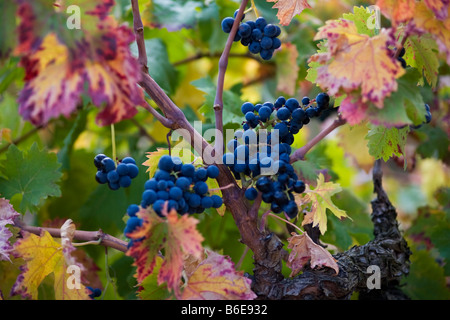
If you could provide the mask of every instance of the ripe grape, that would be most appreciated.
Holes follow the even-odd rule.
[[[103,154],[99,154],[94,157],[94,164],[97,168],[97,172],[95,177],[96,181],[100,184],[108,184],[108,187],[112,190],[117,190],[121,187],[126,188],[130,186],[132,180],[139,174],[139,169],[135,161],[132,157],[126,157],[120,161],[116,168],[116,163],[110,158]]]
[[[259,17],[254,21],[250,20],[243,22],[241,21],[233,41],[240,41],[242,45],[247,46],[250,52],[254,54],[259,54],[263,60],[271,60],[275,50],[281,47],[281,41],[278,37],[281,33],[281,29],[278,25],[268,23],[264,17]],[[222,29],[225,33],[230,33],[236,17],[237,11],[235,11],[234,18],[228,17],[224,18],[221,23]],[[243,110],[244,114],[248,113]]]

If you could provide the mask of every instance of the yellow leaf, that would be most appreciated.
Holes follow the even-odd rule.
[[[424,2],[420,2],[416,4],[416,9],[414,15],[414,19],[415,27],[420,31],[424,31],[431,34],[436,41],[438,45],[439,51],[446,54],[446,59],[448,64],[450,64],[450,5],[447,5],[446,14],[442,16],[443,20],[436,19],[436,13],[428,8]]]
[[[305,8],[311,8],[307,0],[267,0],[267,2],[276,2],[276,4],[271,8],[278,9],[277,17],[280,21],[280,24],[285,26],[289,25],[294,16],[301,13]]]
[[[32,299],[38,299],[38,287],[48,274],[54,273],[54,279],[55,300],[90,300],[88,290],[80,282],[78,289],[71,280],[72,273],[68,272],[68,266],[63,251],[62,245],[54,240],[47,230],[43,230],[40,236],[29,233],[25,233],[24,237],[15,243],[14,250],[16,257],[20,257],[25,260],[25,264],[22,268],[22,272],[19,276],[13,288],[15,294],[19,293]]]
[[[301,271],[309,260],[312,268],[325,266],[335,270],[337,275],[339,272],[339,268],[335,260],[327,250],[313,242],[306,232],[300,235],[293,233],[291,237],[286,240],[289,242],[288,249],[292,249],[292,250],[288,258],[287,265],[292,270],[290,276],[291,277],[296,275]]]
[[[184,289],[182,294],[181,299],[186,300],[253,300],[257,296],[250,290],[251,280],[245,277],[242,272],[236,271],[233,264],[228,257],[220,255],[212,251],[208,251],[208,257],[200,263],[189,279],[187,285]]]
[[[365,124],[360,124],[353,126],[343,126],[339,128],[338,137],[339,145],[345,150],[346,154],[352,157],[360,168],[361,168],[367,173],[372,169],[375,158],[369,154],[366,140],[364,139],[367,134],[369,130]]]
[[[341,186],[332,182],[324,182],[324,177],[322,173],[320,173],[317,181],[317,186],[312,190],[308,184],[301,204],[311,202],[311,214],[307,216],[310,223],[312,217],[313,227],[319,226],[321,234],[325,233],[327,229],[327,217],[326,212],[328,208],[333,214],[339,218],[347,218],[348,216],[346,212],[336,207],[336,205],[332,202],[331,197],[342,190]],[[297,204],[298,200],[296,200]],[[303,224],[305,224],[304,220]]]
[[[323,66],[318,67],[316,83],[321,87],[328,90],[330,95],[356,92],[360,90],[361,99],[363,103],[370,101],[379,108],[383,108],[383,101],[392,92],[397,90],[397,78],[401,77],[405,72],[401,65],[392,55],[388,49],[389,44],[395,40],[391,31],[382,29],[379,35],[373,37],[363,34],[359,34],[356,26],[353,21],[341,19],[337,20],[327,21],[326,25],[320,28],[314,39],[315,40],[327,39],[328,52],[318,53],[310,58],[310,62],[317,62]]]

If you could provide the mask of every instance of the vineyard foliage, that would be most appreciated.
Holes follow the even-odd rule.
[[[82,0],[7,0],[0,4],[0,300],[38,299],[43,300],[103,299],[107,300],[210,299],[252,300],[258,297],[252,290],[253,255],[244,242],[226,200],[185,215],[168,206],[156,211],[142,204],[146,183],[158,173],[165,158],[177,148],[183,149],[182,159],[199,167],[209,165],[187,140],[159,120],[169,111],[149,96],[142,86],[142,59],[146,58],[149,75],[187,118],[188,122],[213,146],[216,140],[205,135],[217,125],[216,104],[224,52],[229,34],[222,29],[222,20],[235,14],[242,1]],[[450,1],[257,0],[248,2],[242,22],[264,17],[267,22],[279,26],[281,45],[268,60],[237,40],[231,43],[223,87],[223,130],[241,130],[246,118],[241,108],[246,101],[254,105],[277,101],[279,97],[314,100],[323,91],[331,97],[330,106],[291,137],[292,157],[338,117],[342,122],[291,166],[306,187],[292,196],[299,210],[295,218],[271,212],[274,207],[262,201],[257,214],[260,225],[280,237],[288,254],[281,271],[286,278],[293,278],[307,269],[329,268],[340,273],[334,255],[374,239],[370,203],[373,198],[372,168],[376,159],[382,161],[384,188],[397,211],[400,228],[412,252],[410,274],[402,280],[401,289],[412,299],[450,299]],[[118,161],[128,157],[134,159],[139,172],[128,185],[113,189],[96,181],[95,156],[101,154]],[[224,196],[216,178],[202,177],[211,199]],[[321,245],[314,242],[305,231],[307,224],[319,229]],[[117,246],[107,245],[96,233],[113,238]],[[140,14],[144,29],[135,29],[136,9]],[[144,35],[145,58],[136,39],[139,34]],[[241,175],[232,187],[249,187]],[[238,201],[254,202],[242,196]],[[179,179],[182,171],[173,169]],[[131,214],[130,205],[138,205]]]

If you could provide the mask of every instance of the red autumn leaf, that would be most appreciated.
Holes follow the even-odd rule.
[[[280,21],[280,24],[285,26],[289,25],[294,16],[301,13],[305,8],[311,8],[307,0],[267,0],[267,2],[276,2],[276,4],[271,8],[278,9],[277,17]]]
[[[15,52],[21,54],[21,64],[25,69],[25,85],[19,96],[19,111],[23,118],[37,125],[44,125],[51,119],[62,115],[68,117],[75,111],[83,93],[88,94],[96,106],[103,109],[97,116],[97,124],[108,125],[132,117],[137,113],[136,106],[144,103],[143,93],[136,83],[140,80],[140,71],[139,64],[130,52],[129,45],[134,39],[133,31],[124,26],[119,26],[115,20],[105,16],[109,1],[104,0],[99,6],[87,5],[85,9],[90,11],[83,15],[83,26],[87,27],[71,37],[51,25],[39,28],[43,23],[38,19],[39,14],[47,16],[50,21],[64,18],[63,14],[45,6],[39,1],[31,3],[23,0],[19,12],[22,19],[19,29],[19,44]],[[87,0],[81,0],[75,3],[83,2]]]
[[[326,25],[320,28],[314,39],[316,40],[327,39],[326,45],[328,52],[317,53],[309,59],[322,65],[317,68],[317,77],[316,82],[322,89],[326,89],[330,95],[358,93],[361,97],[363,103],[371,102],[379,108],[383,108],[383,100],[397,89],[397,78],[401,77],[405,72],[399,63],[388,49],[389,45],[396,43],[391,30],[382,29],[380,33],[373,37],[359,33],[353,21],[342,19],[327,21]]]
[[[180,296],[180,283],[184,266],[185,256],[190,255],[199,259],[203,256],[203,249],[201,245],[203,238],[196,229],[197,220],[187,215],[179,216],[175,210],[171,211],[163,218],[159,217],[152,211],[141,210],[137,215],[143,219],[143,224],[133,232],[127,235],[134,242],[126,254],[136,259],[133,265],[137,266],[136,278],[139,284],[152,272],[156,262],[156,257],[164,251],[163,261],[158,276],[158,286],[166,281],[169,291],[174,290],[176,297]]]

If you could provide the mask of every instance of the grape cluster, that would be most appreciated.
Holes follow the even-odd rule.
[[[278,37],[281,33],[280,27],[274,24],[267,23],[264,17],[258,17],[255,21],[249,20],[244,22],[240,21],[239,27],[234,39],[235,42],[240,41],[242,45],[247,46],[250,52],[254,54],[260,54],[261,58],[265,60],[270,60],[272,57],[275,50],[281,47],[281,41]],[[238,11],[236,11],[234,17],[227,17],[222,20],[222,30],[226,33],[230,33]],[[241,18],[244,19],[245,15]]]
[[[303,181],[299,179],[294,169],[290,163],[291,146],[294,141],[294,137],[304,125],[309,123],[311,118],[318,116],[329,107],[330,97],[325,93],[319,93],[313,101],[307,97],[302,98],[301,105],[298,100],[294,98],[286,99],[281,96],[274,103],[254,104],[247,102],[242,105],[241,110],[245,117],[242,130],[235,131],[235,138],[227,143],[228,152],[223,156],[223,163],[227,165],[236,178],[250,183],[245,192],[245,197],[250,200],[255,200],[260,191],[262,194],[262,201],[271,205],[271,210],[275,213],[283,212],[290,218],[294,218],[298,213],[298,207],[294,200],[294,193],[302,193],[306,189]],[[277,130],[269,132],[261,129],[270,127]]]
[[[114,160],[107,156],[103,154],[97,154],[94,159],[94,164],[98,170],[95,177],[96,181],[101,184],[108,184],[108,187],[112,190],[117,190],[121,187],[126,188],[130,186],[132,180],[139,174],[139,169],[136,164],[135,160],[131,157],[126,157],[120,161],[117,166]]]
[[[162,212],[166,203],[168,211],[174,209],[180,214],[185,214],[202,213],[205,209],[212,208],[218,208],[222,206],[223,202],[221,197],[210,193],[208,186],[206,182],[208,178],[215,179],[219,174],[218,166],[210,165],[206,167],[196,167],[190,163],[183,164],[179,158],[163,155],[158,162],[158,168],[153,177],[145,182],[142,198],[140,205],[143,209],[151,206],[158,215],[163,216]],[[130,205],[127,212],[129,216],[134,216],[139,209],[138,205]]]

